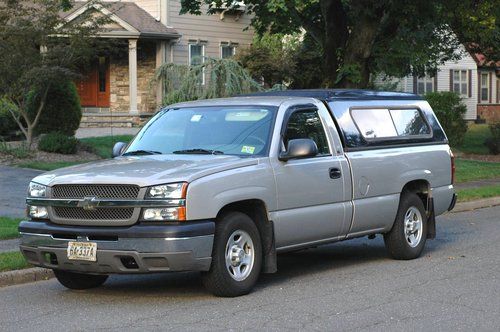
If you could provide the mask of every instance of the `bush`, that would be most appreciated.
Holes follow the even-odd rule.
[[[67,136],[65,134],[58,132],[53,132],[42,136],[38,144],[38,149],[42,151],[58,153],[65,154],[75,154],[77,151],[78,141],[75,137]]]
[[[0,98],[0,136],[5,137],[9,136],[19,128],[13,117],[9,109],[17,113],[17,109],[15,105],[11,103],[7,100],[3,98]]]
[[[491,124],[489,127],[492,136],[487,139],[486,138],[485,144],[488,148],[490,152],[490,153],[495,155],[500,154],[500,121],[499,123]]]
[[[34,131],[36,135],[54,132],[59,132],[69,136],[73,136],[80,125],[82,115],[80,101],[75,84],[70,81],[64,81],[60,82],[55,82],[51,84],[47,97],[45,106],[40,117],[38,124]],[[40,102],[40,91],[31,91],[27,99],[27,109],[33,120]]]
[[[462,145],[467,128],[467,124],[464,118],[464,116],[467,110],[465,105],[463,104],[459,95],[453,92],[432,92],[426,94],[425,97],[433,109],[438,119],[445,131],[451,146],[458,147]]]

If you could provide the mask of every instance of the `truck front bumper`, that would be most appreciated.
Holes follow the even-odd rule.
[[[20,249],[28,262],[34,265],[47,268],[94,274],[131,273],[142,273],[172,271],[207,271],[210,267],[215,225],[212,220],[150,225],[139,224],[128,227],[93,227],[57,225],[49,222],[33,221],[22,221],[19,226],[19,231],[21,235]],[[69,241],[88,242],[97,242],[96,262],[73,260],[68,259],[67,250]]]

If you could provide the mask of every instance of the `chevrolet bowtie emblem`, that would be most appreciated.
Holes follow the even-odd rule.
[[[86,196],[88,197],[84,197],[83,200],[78,202],[78,207],[82,207],[85,210],[90,211],[94,210],[98,207],[99,203],[99,202],[95,196]]]

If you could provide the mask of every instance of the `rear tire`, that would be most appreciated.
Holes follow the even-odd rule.
[[[80,290],[89,289],[101,286],[107,279],[109,275],[96,275],[84,274],[66,271],[60,270],[53,270],[55,276],[60,283],[67,288],[76,290]]]
[[[243,213],[239,212],[230,212],[222,216],[216,223],[211,266],[209,271],[202,273],[202,281],[207,290],[216,296],[227,297],[234,297],[247,294],[251,291],[256,283],[260,273],[262,262],[262,251],[260,235],[258,230],[255,224],[250,217]]]
[[[400,260],[407,260],[414,259],[420,256],[424,248],[427,237],[427,215],[422,200],[414,193],[404,193],[402,195],[394,225],[389,233],[384,234],[384,241],[389,254],[392,258]]]

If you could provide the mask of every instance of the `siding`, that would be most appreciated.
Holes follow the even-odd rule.
[[[211,57],[220,58],[220,46],[221,42],[232,42],[238,44],[236,51],[238,53],[238,48],[247,47],[252,43],[254,33],[250,27],[247,31],[242,31],[251,24],[251,19],[249,15],[243,15],[239,17],[231,14],[226,14],[224,20],[220,20],[220,15],[216,14],[212,15],[178,15],[181,5],[179,0],[168,0],[168,24],[176,29],[182,36],[172,47],[172,59],[174,63],[181,64],[188,64],[188,60],[189,53],[188,48],[189,40],[197,40],[206,41],[205,46],[205,56]]]

